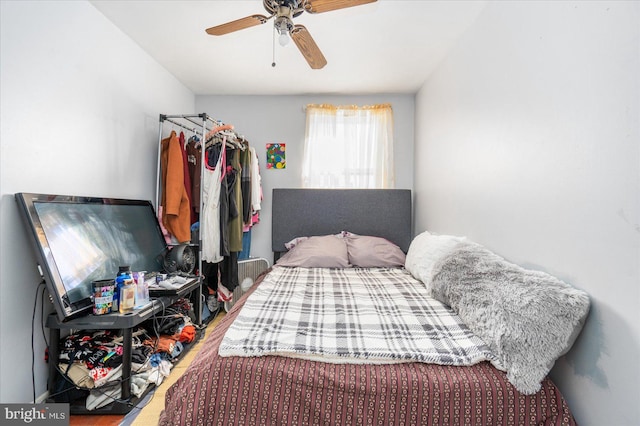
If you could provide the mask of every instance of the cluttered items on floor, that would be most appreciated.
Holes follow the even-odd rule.
[[[73,404],[81,404],[83,400],[87,411],[95,410],[121,399],[121,386],[123,379],[123,337],[119,330],[82,330],[60,339],[58,363],[58,377],[49,397],[56,402],[65,402]],[[195,325],[195,317],[192,305],[188,299],[182,298],[166,308],[161,314],[144,322],[132,330],[130,393],[139,398],[153,385],[158,386],[170,373],[173,366],[197,339],[199,327]]]

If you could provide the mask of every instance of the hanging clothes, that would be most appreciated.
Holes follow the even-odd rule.
[[[242,251],[238,253],[238,260],[243,260],[248,259],[250,258],[251,240],[251,230],[250,226],[247,230],[245,226],[246,230],[243,232]]]
[[[228,176],[224,176],[226,177],[221,181],[220,198],[219,226],[220,232],[220,251],[223,256],[229,256],[229,227],[228,227],[230,211],[229,200],[229,191]]]
[[[216,263],[221,262],[223,259],[220,248],[220,240],[221,236],[219,224],[220,210],[220,197],[222,174],[225,162],[224,142],[220,150],[210,149],[206,151],[207,158],[204,171],[202,187],[203,191],[203,211],[200,218],[200,225],[202,241],[202,260],[207,262]],[[209,162],[214,163],[213,167],[209,165]],[[212,159],[211,156],[218,157]]]
[[[252,185],[251,178],[252,168],[251,170],[252,160],[252,154],[250,150],[246,149],[240,152],[241,176],[241,191],[243,208],[242,211],[242,220],[244,225],[250,225],[252,213],[251,196],[251,189]]]
[[[231,252],[229,256],[225,256],[222,262],[218,263],[220,274],[220,282],[217,290],[218,300],[222,302],[232,301],[233,296],[233,292],[235,288],[239,286],[238,271],[238,252]]]
[[[232,185],[230,188],[230,201],[232,201],[235,209],[235,214],[230,209],[229,234],[229,252],[238,252],[242,251],[242,244],[243,222],[242,218],[243,204],[241,180],[241,168],[240,157],[241,151],[236,149],[227,154],[231,156],[231,161],[227,163],[231,166],[227,168],[227,175],[234,174]]]
[[[197,214],[200,213],[200,190],[202,177],[201,176],[201,146],[200,139],[196,134],[188,140],[186,148],[189,175],[191,180],[191,188],[190,186],[192,205],[192,210],[196,215],[191,222],[193,223],[197,220]]]
[[[263,196],[261,182],[261,177],[259,169],[259,164],[257,154],[255,148],[249,146],[249,150],[252,154],[251,171],[251,197],[250,201],[252,210],[252,215],[251,226],[252,226],[259,222],[259,215],[261,208],[261,203]]]
[[[179,140],[183,161],[183,166],[184,184],[189,201],[190,211],[190,225],[195,222],[195,213],[191,207],[193,203],[191,187],[192,187],[191,178],[189,170],[188,156],[186,148],[186,141],[185,137],[184,132],[180,131]]]
[[[217,286],[217,296],[219,301],[228,301],[232,299],[234,289],[239,285],[238,278],[238,254],[242,249],[242,204],[241,181],[241,171],[239,151],[235,144],[229,144],[221,151],[225,153],[225,176],[222,180],[220,194],[220,217],[221,249],[223,260],[217,264],[218,268],[217,274],[220,280]],[[212,150],[215,146],[206,149]]]
[[[200,272],[207,287],[217,293],[218,300],[227,301],[233,297],[233,291],[238,285],[238,259],[250,257],[251,227],[258,223],[262,193],[257,154],[244,137],[236,133],[233,126],[205,117],[213,126],[207,131],[205,123],[201,132],[175,121],[173,117],[163,118],[193,134],[185,143],[184,132],[178,137],[175,131],[167,138],[162,140],[161,152],[162,184],[162,203],[158,199],[159,211],[163,211],[161,223],[175,239],[189,239],[191,229],[199,229],[200,235],[195,240],[200,243]],[[173,180],[178,180],[178,176],[183,176],[183,183],[186,193],[180,194],[179,215],[164,214],[170,212],[176,195],[163,190],[173,188]],[[189,229],[181,223],[178,234],[183,231],[184,235],[178,236],[173,226],[177,216],[183,221],[183,199],[190,208],[190,213],[184,217],[190,219]],[[181,168],[173,167],[176,146],[182,154]]]
[[[161,141],[161,155],[162,197],[161,201],[162,211],[162,223],[169,233],[180,243],[184,243],[189,242],[191,238],[190,225],[191,216],[189,198],[184,183],[184,165],[183,154],[178,136],[174,130],[169,136]]]
[[[212,263],[204,261],[202,263],[202,273],[204,282],[207,287],[211,290],[217,294],[218,287],[219,277],[218,267],[219,263]]]

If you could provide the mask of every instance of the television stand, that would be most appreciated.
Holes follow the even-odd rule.
[[[54,389],[58,373],[60,330],[93,330],[118,329],[122,331],[123,343],[121,401],[129,401],[129,404],[118,401],[96,410],[87,411],[85,407],[71,403],[70,408],[70,414],[127,414],[133,407],[139,398],[131,397],[131,383],[132,329],[143,322],[161,312],[177,300],[196,291],[193,300],[195,312],[198,324],[201,324],[202,302],[200,294],[201,282],[200,277],[196,277],[189,283],[185,285],[174,295],[161,297],[153,299],[145,306],[126,314],[114,313],[103,315],[89,315],[62,322],[54,312],[47,317],[46,324],[50,331],[48,388],[50,392]]]

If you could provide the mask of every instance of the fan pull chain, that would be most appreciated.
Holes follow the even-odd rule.
[[[274,67],[276,66],[275,57],[275,47],[276,33],[276,29],[274,24],[273,30],[273,34],[272,53],[272,67]]]

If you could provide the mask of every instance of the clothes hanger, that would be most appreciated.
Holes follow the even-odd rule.
[[[195,148],[199,148],[201,145],[201,141],[195,129],[192,129],[193,134],[188,140],[187,144],[193,144]]]
[[[214,135],[219,132],[226,130],[233,130],[233,125],[227,124],[221,124],[221,125],[213,127],[207,134],[205,138],[205,140],[207,140]]]

